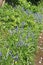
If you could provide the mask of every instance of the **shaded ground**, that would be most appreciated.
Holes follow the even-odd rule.
[[[35,64],[36,65],[43,65],[43,34],[42,31],[39,37],[38,49],[38,52],[36,53]]]

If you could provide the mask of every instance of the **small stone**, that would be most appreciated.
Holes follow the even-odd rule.
[[[43,59],[41,56],[41,61]]]
[[[39,64],[41,64],[41,61],[39,61]]]
[[[38,38],[43,38],[41,36]]]

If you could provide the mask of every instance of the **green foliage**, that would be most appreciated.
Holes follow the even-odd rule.
[[[26,0],[22,1],[24,0],[8,0],[10,1],[6,1],[14,7],[19,6],[21,6],[25,9],[23,10],[29,9],[33,11],[34,12],[38,11],[36,6],[34,5],[33,7],[30,1],[29,2]]]
[[[36,15],[39,15],[39,14],[35,14],[37,10],[35,9],[36,8],[36,6],[33,6],[31,7],[31,3],[30,2],[28,3],[26,0],[24,1],[22,0],[19,1],[21,3],[18,6],[16,5],[14,8],[11,5],[5,4],[3,7],[0,8],[0,65],[34,65],[34,55],[37,49],[38,38],[39,34],[42,28],[43,28],[43,24],[42,23],[43,21],[39,21],[39,20],[35,19],[35,16],[38,18]],[[29,5],[27,6],[27,5]],[[35,16],[34,15],[35,14]],[[35,12],[35,13],[34,12]],[[42,19],[41,20],[42,20]]]
[[[20,3],[19,2],[18,0],[5,0],[7,3],[13,6],[14,6]]]
[[[29,3],[29,1],[33,4],[37,5],[39,2],[40,1],[42,0],[27,0]]]
[[[10,4],[14,3],[12,4],[14,5],[19,4],[23,4],[27,2],[29,3],[30,2],[35,5],[36,5],[43,0],[23,0],[25,1],[21,0],[6,0],[6,2],[8,2]]]

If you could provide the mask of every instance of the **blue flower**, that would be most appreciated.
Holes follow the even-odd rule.
[[[18,62],[18,56],[17,54],[14,58],[15,63],[17,60]]]
[[[12,55],[12,57],[14,60],[14,62],[18,61],[18,54],[14,55]]]
[[[2,57],[2,52],[0,52],[0,57]]]
[[[12,55],[13,52],[10,50],[9,53],[9,55]]]

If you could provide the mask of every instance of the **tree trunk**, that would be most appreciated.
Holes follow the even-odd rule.
[[[0,0],[0,7],[4,5],[5,1],[6,0]]]

